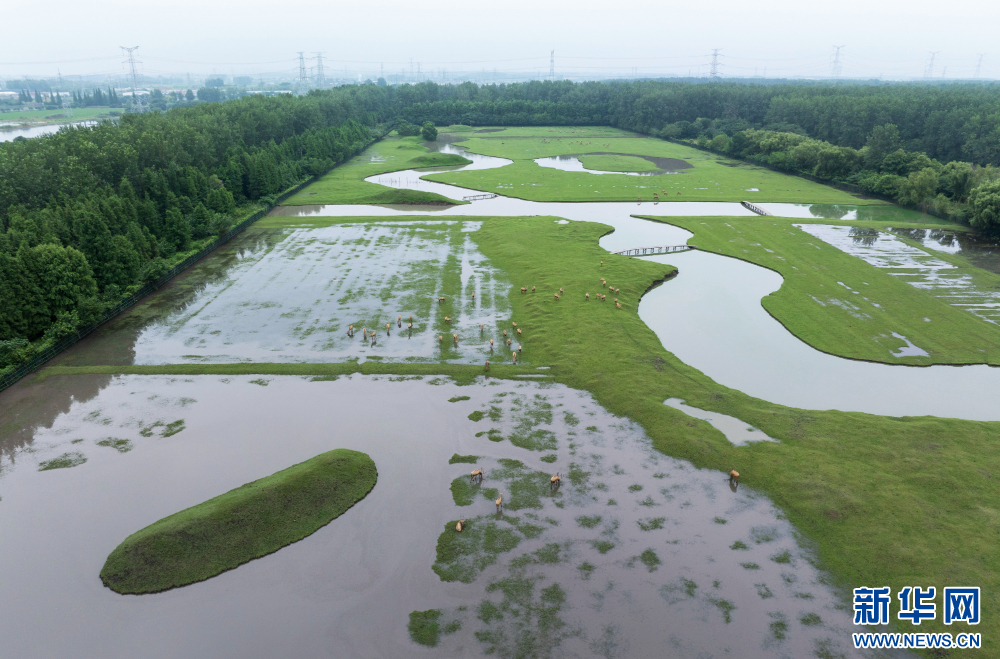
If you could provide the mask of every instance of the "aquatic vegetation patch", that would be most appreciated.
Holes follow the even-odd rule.
[[[469,419],[475,422],[482,420],[486,416],[484,412],[480,410],[476,410],[468,415]]]
[[[474,464],[480,459],[479,456],[473,455],[460,455],[456,453],[449,459],[449,464],[460,464],[458,463]]]
[[[409,614],[409,620],[408,629],[411,639],[415,642],[428,647],[437,647],[440,636],[455,633],[461,629],[461,621],[453,620],[443,625],[439,623],[443,612],[437,608],[424,611],[414,611]]]
[[[449,399],[448,398],[448,402],[454,403],[462,401],[470,400],[470,396],[456,396]]]
[[[131,450],[134,446],[130,440],[126,439],[109,437],[105,439],[97,441],[96,444],[103,447],[113,448],[120,453],[125,453]]]
[[[804,615],[799,619],[801,624],[805,626],[817,626],[822,624],[822,619],[818,614],[814,613],[810,613]]]
[[[749,546],[742,541],[737,539],[730,547],[730,549],[735,550],[749,550]]]
[[[487,628],[477,631],[475,635],[482,645],[484,654],[505,657],[550,657],[553,649],[560,644],[568,626],[558,615],[565,604],[566,592],[558,583],[539,589],[535,586],[540,579],[514,576],[491,582],[486,589],[488,593],[502,595],[502,600],[489,606],[484,603],[479,608],[479,619],[488,624]]]
[[[722,614],[724,622],[728,624],[732,621],[732,612],[737,609],[736,605],[729,601],[721,598],[709,598],[709,603],[710,603],[718,608]]]
[[[68,452],[49,460],[43,461],[39,463],[38,471],[45,471],[57,469],[71,468],[85,463],[87,459],[81,452]]]
[[[650,573],[657,570],[662,561],[652,548],[648,548],[641,553],[639,557],[641,561],[647,568]]]
[[[460,476],[453,480],[450,487],[454,501],[457,506],[467,506],[471,505],[477,492],[481,490],[477,484],[471,482],[470,476]]]
[[[665,517],[658,517],[654,518],[648,518],[644,520],[641,519],[637,521],[639,528],[643,531],[650,531],[664,528]]]
[[[202,581],[254,559],[274,552],[311,534],[348,510],[375,486],[377,474],[374,462],[365,453],[344,449],[335,449],[160,520],[131,535],[111,552],[100,574],[103,583],[116,592],[127,594],[153,593]]]
[[[557,454],[549,454],[538,458],[543,462],[549,463],[553,463],[557,461]]]
[[[579,526],[589,529],[594,528],[600,524],[602,517],[598,515],[593,516],[579,516],[575,520]]]
[[[777,554],[771,556],[770,558],[773,562],[781,564],[789,564],[792,562],[792,558],[791,554],[787,549]]]
[[[437,542],[436,559],[432,569],[444,581],[458,581],[470,584],[482,570],[495,563],[501,553],[510,552],[518,546],[524,537],[518,528],[519,521],[516,517],[504,516],[496,519],[485,516],[468,519],[466,529],[460,533],[455,530],[457,519],[447,523]]]

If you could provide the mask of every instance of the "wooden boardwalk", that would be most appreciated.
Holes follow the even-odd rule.
[[[468,201],[483,200],[495,198],[500,195],[493,193],[486,193],[484,194],[474,195],[462,197],[463,201]]]
[[[684,251],[697,248],[693,245],[686,245],[673,245],[635,248],[618,251],[612,254],[631,256],[639,256],[661,254]]]
[[[753,212],[759,215],[764,216],[772,216],[772,214],[764,209],[750,202],[746,201],[740,201],[741,205]]]

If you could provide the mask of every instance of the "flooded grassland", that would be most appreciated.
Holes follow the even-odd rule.
[[[179,656],[195,654],[329,656],[331,649],[357,656],[533,656],[636,657],[670,646],[680,653],[719,657],[753,648],[755,656],[809,656],[819,651],[842,651],[851,619],[793,530],[766,498],[743,486],[734,492],[721,473],[660,455],[636,423],[609,414],[585,392],[540,382],[483,381],[460,387],[440,378],[347,377],[317,382],[304,377],[114,376],[98,393],[78,391],[75,377],[52,377],[43,384],[47,397],[70,401],[64,411],[40,411],[25,422],[33,433],[29,445],[4,451],[0,580],[18,598],[2,598],[0,628],[10,656]],[[170,514],[334,447],[365,451],[379,467],[379,482],[370,494],[337,520],[296,544],[201,583],[155,595],[120,596],[103,587],[97,575],[107,555],[127,535]],[[407,632],[411,612],[441,611],[437,647],[423,650]],[[473,467],[486,471],[482,485],[468,484]],[[492,498],[504,492],[505,512],[498,516]],[[563,487],[550,489],[548,477],[559,471]],[[467,531],[456,535],[454,523],[467,518]]]

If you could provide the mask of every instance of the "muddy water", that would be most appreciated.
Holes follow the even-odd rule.
[[[925,290],[953,305],[968,311],[988,322],[1000,323],[1000,291],[987,289],[977,286],[972,276],[960,272],[958,267],[926,250],[907,244],[892,233],[842,226],[809,224],[796,226],[813,236],[835,247],[893,275],[917,288]],[[961,245],[955,241],[945,241],[943,237],[937,241],[939,251],[961,252]],[[928,240],[930,230],[915,230],[909,234],[914,236],[922,234],[921,241]]]
[[[28,139],[56,133],[61,128],[66,125],[81,126],[94,125],[98,122],[88,121],[70,123],[39,126],[35,126],[26,128],[0,129],[0,142],[5,142],[12,141],[19,137]]]
[[[0,598],[0,631],[5,655],[21,657],[338,656],[381,657],[479,656],[490,649],[509,657],[518,637],[557,645],[554,656],[656,657],[666,643],[680,656],[729,656],[737,651],[757,657],[809,656],[820,647],[846,653],[851,621],[773,506],[745,485],[734,492],[718,471],[703,471],[656,453],[638,426],[604,412],[586,393],[539,382],[493,382],[458,387],[439,379],[366,378],[313,381],[301,377],[118,376],[94,397],[85,382],[83,399],[21,419],[33,434],[30,445],[6,453],[0,480],[0,583],[10,596]],[[379,481],[372,493],[340,518],[304,540],[202,583],[156,595],[120,596],[103,587],[97,575],[108,553],[126,536],[157,519],[337,446],[365,451],[379,467]],[[462,581],[442,582],[432,569],[435,543],[449,520],[470,519],[469,535],[490,523],[525,534],[520,543]],[[410,611],[438,608],[462,626],[431,651],[410,642],[406,629]],[[453,478],[464,479],[472,464],[448,464],[451,454],[475,455],[488,476],[469,506],[457,506],[448,488]],[[567,483],[557,491],[515,484],[517,472],[562,473]],[[39,394],[68,402],[82,384],[77,377],[48,378]],[[551,635],[536,615],[541,596],[557,584],[563,600],[547,613],[563,623]],[[72,468],[38,471],[39,464],[70,452],[87,460]],[[506,492],[507,510],[498,520],[488,488]],[[536,452],[515,446],[527,438],[539,443]],[[466,418],[475,409],[488,413],[478,424]],[[503,619],[483,615],[491,606],[504,613]],[[526,594],[510,586],[531,583]]]
[[[696,251],[649,258],[677,266],[681,273],[669,283],[646,294],[638,311],[669,352],[724,385],[772,402],[807,409],[834,409],[895,416],[926,415],[983,420],[1000,420],[1000,408],[992,404],[988,392],[1000,391],[1000,369],[983,366],[937,366],[917,368],[853,361],[818,352],[793,335],[763,309],[759,299],[779,289],[783,280],[779,274],[752,264],[706,252]],[[686,244],[693,234],[672,225],[635,218],[633,214],[668,215],[751,215],[740,204],[683,202],[654,204],[533,202],[507,197],[499,197],[433,212],[435,217],[458,216],[550,215],[576,221],[601,222],[615,227],[615,232],[601,239],[601,246],[610,251],[646,246]],[[352,216],[428,215],[423,211],[402,211],[372,206],[331,206],[301,207],[301,215]],[[766,204],[770,211],[790,217],[814,217],[833,208],[788,204]],[[395,174],[404,178],[412,173],[415,186],[448,196],[471,191],[419,179],[419,172]],[[877,214],[882,207],[835,208],[838,214]],[[922,349],[917,345],[897,356],[919,355]],[[443,145],[441,150],[466,153],[452,145]],[[494,159],[480,155],[480,169]],[[885,207],[887,214],[899,211],[893,207]]]

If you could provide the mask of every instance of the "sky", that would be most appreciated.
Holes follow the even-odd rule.
[[[462,72],[505,72],[546,77],[554,49],[556,78],[707,76],[714,49],[718,49],[719,73],[728,77],[830,77],[836,45],[841,47],[841,77],[894,79],[973,78],[981,54],[980,78],[1000,79],[1000,48],[991,49],[1000,20],[1000,3],[981,0],[842,0],[804,4],[799,0],[689,2],[637,0],[509,0],[505,2],[468,2],[376,0],[357,2],[305,0],[185,0],[130,2],[123,0],[47,0],[4,0],[0,21],[0,79],[85,74],[125,75],[121,46],[136,46],[142,75],[187,74],[199,80],[214,73],[227,75],[298,74],[298,51],[304,51],[309,75],[315,75],[316,53],[322,53],[327,77],[374,77],[416,73],[418,65],[423,79],[455,81]],[[933,70],[928,71],[932,51],[936,51]]]

